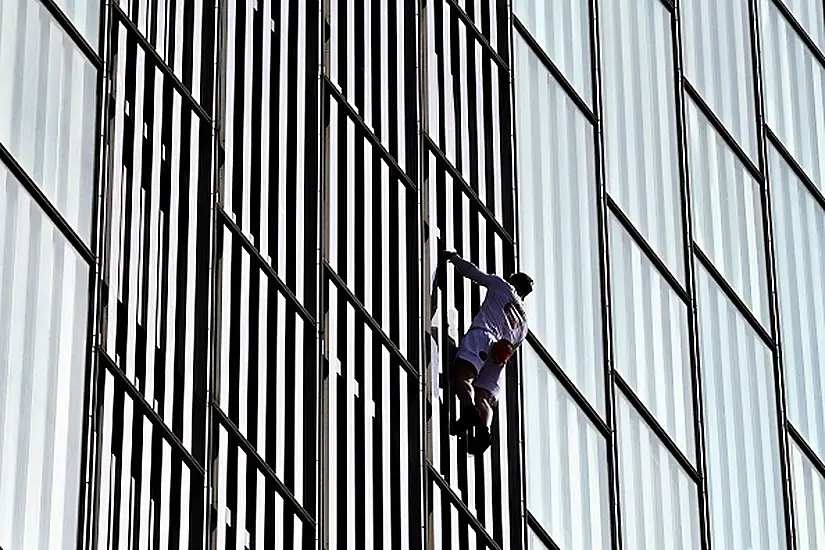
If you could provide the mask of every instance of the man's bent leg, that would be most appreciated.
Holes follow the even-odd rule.
[[[453,361],[451,376],[451,384],[462,405],[472,407],[474,404],[474,389],[473,385],[476,375],[476,368],[469,362],[461,358],[457,358]]]
[[[453,364],[451,375],[451,381],[454,391],[457,395],[461,404],[461,409],[460,418],[450,426],[450,433],[453,435],[460,435],[479,423],[479,418],[474,404],[475,394],[473,383],[476,376],[476,369],[471,363],[463,359],[456,358]]]

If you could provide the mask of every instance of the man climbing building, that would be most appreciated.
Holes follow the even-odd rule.
[[[476,427],[476,435],[468,441],[468,453],[481,454],[493,444],[490,429],[493,418],[493,411],[499,396],[502,370],[513,353],[526,337],[528,329],[523,300],[533,289],[533,279],[521,272],[513,274],[506,280],[496,275],[486,274],[454,252],[446,252],[443,259],[453,263],[460,274],[487,288],[486,297],[470,328],[462,338],[451,371],[452,384],[461,404],[461,417],[451,427],[451,434],[460,436],[472,428]]]

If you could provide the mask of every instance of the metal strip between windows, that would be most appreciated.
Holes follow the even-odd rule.
[[[181,95],[186,105],[204,122],[212,126],[212,118],[207,112],[194,98],[191,92],[183,83],[147,39],[140,31],[134,23],[117,3],[112,3],[111,8],[113,19],[118,21],[128,32],[131,37],[136,39],[141,48],[148,57],[152,60],[154,64],[164,77],[168,78],[177,92]]]
[[[57,227],[83,259],[90,264],[95,264],[95,255],[52,203],[4,145],[0,142],[0,160],[31,196],[34,201]]]
[[[37,0],[46,8],[61,27],[72,39],[96,69],[100,70],[103,66],[103,62],[102,58],[94,48],[87,42],[85,38],[74,25],[69,18],[57,5],[54,0]],[[100,33],[103,34],[103,28]]]
[[[301,505],[293,494],[277,476],[275,472],[259,454],[249,441],[245,438],[237,427],[228,417],[215,401],[210,406],[217,421],[235,440],[243,453],[254,462],[255,468],[273,482],[279,495],[298,517],[305,523],[314,527],[317,523],[310,513]]]
[[[117,366],[103,349],[97,348],[95,352],[103,364],[107,372],[111,374],[142,414],[157,428],[161,431],[168,444],[181,454],[184,463],[191,469],[204,477],[207,472],[204,468],[186,448],[181,440],[177,437],[154,409],[150,405],[142,394],[126,376],[124,372]]]

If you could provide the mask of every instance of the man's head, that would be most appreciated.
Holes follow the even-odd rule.
[[[517,272],[508,278],[508,282],[514,287],[516,291],[522,299],[531,293],[533,289],[534,283],[533,279],[525,273],[521,272]]]

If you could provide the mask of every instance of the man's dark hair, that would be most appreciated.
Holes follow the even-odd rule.
[[[518,272],[513,274],[508,278],[508,282],[513,286],[518,294],[523,298],[530,294],[533,290],[534,282],[530,276],[522,272]]]

